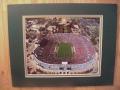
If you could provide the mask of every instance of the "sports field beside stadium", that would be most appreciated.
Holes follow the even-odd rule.
[[[61,42],[58,46],[58,49],[57,56],[62,59],[66,59],[72,57],[73,52],[72,54],[72,52],[71,45],[68,43]]]

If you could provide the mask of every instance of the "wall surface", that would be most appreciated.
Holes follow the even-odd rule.
[[[119,61],[120,57],[120,0],[0,0],[0,90],[120,90],[120,60]],[[12,4],[33,4],[35,3],[102,3],[117,4],[118,6],[118,16],[117,35],[116,34],[117,40],[116,57],[115,75],[114,80],[114,85],[112,86],[96,86],[80,87],[31,87],[13,87],[11,81],[12,83],[11,78],[10,63],[9,52],[8,35],[8,28],[7,19],[8,21],[7,14],[7,5]]]

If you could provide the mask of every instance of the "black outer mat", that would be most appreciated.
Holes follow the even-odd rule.
[[[8,8],[8,22],[9,36],[10,54],[11,64],[12,80],[13,86],[79,86],[100,85],[111,85],[113,84],[114,72],[115,57],[116,41],[117,13],[117,6],[114,4],[21,4],[19,5],[9,5]],[[58,78],[25,78],[24,67],[23,45],[23,41],[22,22],[22,16],[24,15],[103,15],[103,37],[102,60],[102,73],[101,77],[76,77]]]

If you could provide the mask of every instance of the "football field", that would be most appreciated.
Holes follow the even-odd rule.
[[[63,43],[63,42],[59,44],[58,47],[58,51],[57,56],[62,59],[66,59],[72,57],[72,52],[71,45],[68,43]]]

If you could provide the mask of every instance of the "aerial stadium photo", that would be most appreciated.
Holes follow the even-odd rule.
[[[27,15],[29,16],[24,16],[22,17],[23,29],[23,36],[24,56],[24,61],[25,77],[29,78],[42,77],[53,77],[51,78],[60,77],[97,77],[101,76],[102,49],[102,45],[103,25],[103,15]]]

